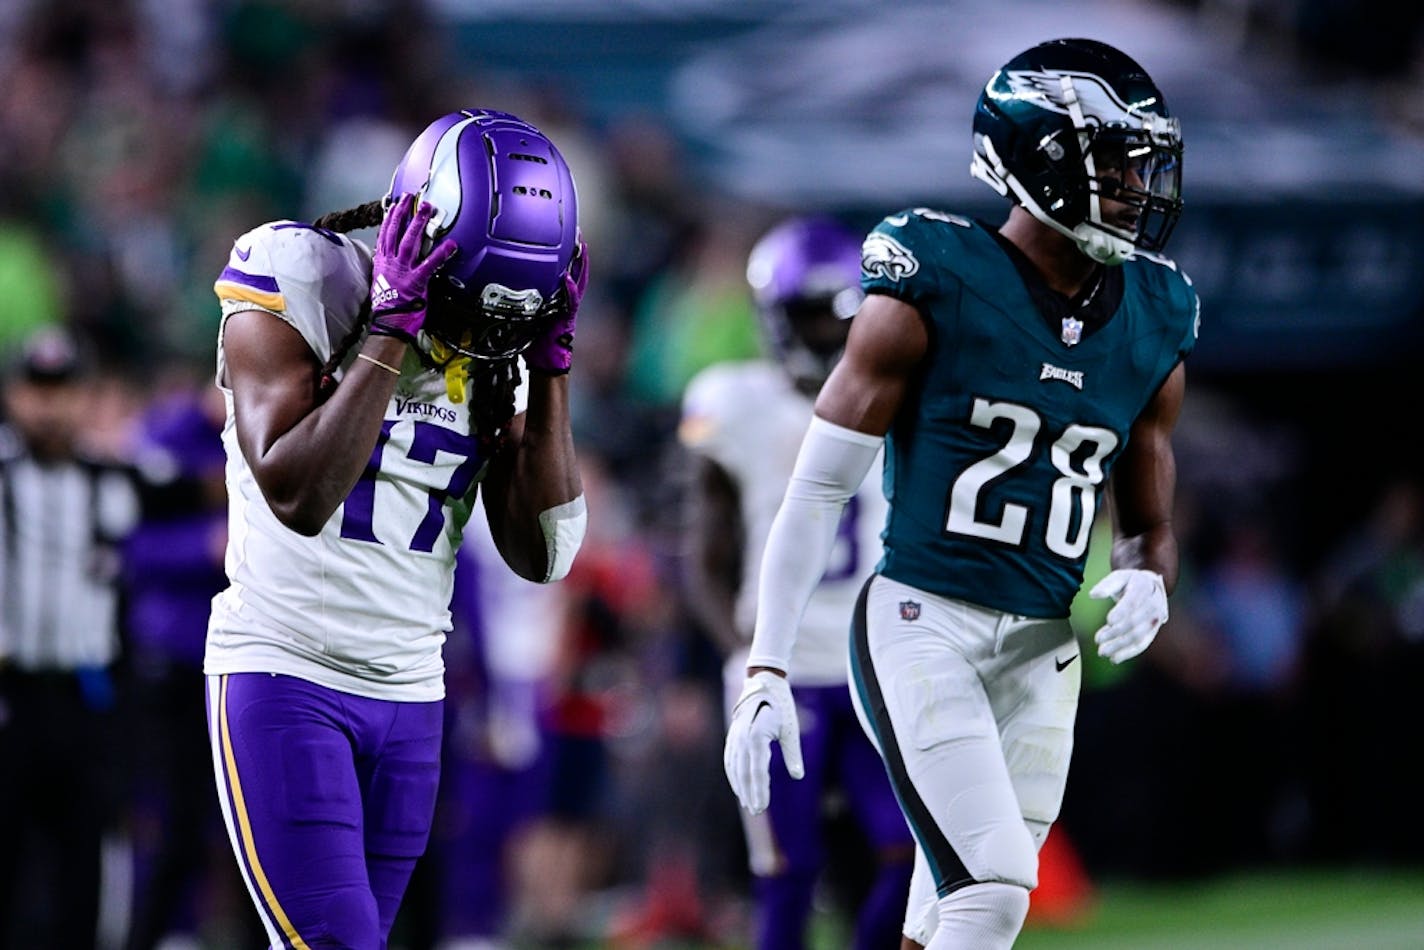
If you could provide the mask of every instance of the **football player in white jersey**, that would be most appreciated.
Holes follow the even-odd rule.
[[[226,399],[227,484],[230,501],[227,588],[214,599],[205,658],[215,777],[235,854],[273,946],[383,948],[410,876],[427,842],[437,788],[443,695],[442,646],[447,630],[456,549],[480,485],[489,526],[504,561],[522,577],[549,583],[565,575],[582,539],[586,512],[569,423],[567,380],[576,313],[588,276],[572,176],[557,147],[533,126],[507,113],[477,110],[444,115],[420,133],[396,169],[387,198],[307,224],[286,220],[262,225],[239,238],[215,287],[222,309],[216,380]],[[341,232],[381,224],[374,252]]]
[[[860,302],[860,237],[831,219],[810,217],[785,220],[760,239],[749,257],[748,277],[773,359],[722,363],[703,370],[687,387],[679,433],[696,466],[690,508],[694,549],[689,587],[692,603],[709,631],[734,633],[727,644],[728,715],[746,676],[747,647],[753,627],[761,553],[794,466],[797,448],[812,418],[812,400],[844,345],[849,318]],[[772,807],[757,816],[743,810],[757,909],[755,946],[761,950],[792,950],[804,946],[812,896],[826,861],[826,802],[839,790],[877,863],[877,873],[856,914],[854,946],[858,950],[896,946],[912,867],[913,842],[877,753],[856,720],[848,688],[849,622],[860,588],[878,560],[886,507],[876,473],[871,473],[842,512],[834,555],[802,618],[790,682],[803,726],[798,749],[784,749],[798,781],[791,781],[783,768],[772,770]]]

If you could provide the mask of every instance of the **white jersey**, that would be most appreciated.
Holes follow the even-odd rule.
[[[774,518],[785,494],[802,440],[813,414],[812,401],[797,390],[781,366],[767,360],[718,364],[702,371],[690,382],[684,396],[680,437],[686,446],[718,464],[738,488],[746,548],[736,607],[737,632],[747,639],[754,627],[761,557]],[[880,487],[880,464],[873,465],[856,495],[847,503],[826,573],[806,607],[791,658],[790,680],[800,685],[832,685],[847,681],[848,630],[859,590],[881,557],[880,535],[888,509]]]
[[[270,510],[238,445],[220,329],[217,368],[228,409],[223,434],[230,511],[226,569],[231,585],[214,599],[206,647],[206,674],[261,671],[294,675],[338,690],[382,699],[428,701],[444,697],[442,646],[449,627],[454,557],[486,459],[470,428],[468,404],[450,401],[442,374],[427,370],[414,353],[408,351],[370,463],[347,498],[315,537],[302,536],[281,524]],[[324,363],[359,318],[369,292],[371,252],[362,242],[286,220],[264,225],[240,237],[216,286],[224,318],[243,310],[264,309],[300,332],[318,360]],[[348,367],[360,346],[353,346],[345,360]]]

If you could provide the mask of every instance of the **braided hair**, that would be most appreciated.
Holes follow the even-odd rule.
[[[311,223],[313,227],[343,233],[368,227],[378,227],[384,218],[384,202],[380,198],[346,210],[324,214]]]
[[[509,424],[515,413],[515,393],[521,381],[518,358],[495,361],[464,361],[463,365],[451,368],[450,361],[439,365],[428,353],[420,352],[420,358],[430,369],[461,373],[468,379],[474,398],[469,401],[472,430],[484,447],[497,449],[504,444]],[[312,227],[342,233],[381,225],[385,212],[384,201],[377,199],[346,210],[323,214],[312,222]],[[363,307],[361,316],[339,343],[321,368],[319,388],[322,399],[335,388],[335,372],[341,366],[349,352],[366,333],[370,324],[370,310],[368,305]]]
[[[342,211],[328,213],[319,217],[312,223],[312,227],[342,233],[380,225],[384,215],[384,209],[382,200],[376,200]],[[349,331],[335,347],[320,371],[319,396],[324,399],[335,386],[335,372],[341,366],[350,350],[367,331],[370,319],[369,305],[364,305],[360,317],[355,321]]]

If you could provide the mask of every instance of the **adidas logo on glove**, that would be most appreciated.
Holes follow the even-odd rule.
[[[378,275],[372,285],[371,290],[371,304],[373,308],[378,308],[394,300],[398,295],[398,291],[391,286],[384,275]]]

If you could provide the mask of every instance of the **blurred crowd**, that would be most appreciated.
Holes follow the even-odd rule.
[[[224,584],[221,407],[211,382],[218,310],[210,289],[236,235],[270,218],[309,219],[381,196],[407,142],[431,117],[469,105],[517,112],[550,134],[575,170],[594,279],[580,319],[572,387],[575,430],[589,505],[589,536],[568,580],[548,588],[521,583],[494,561],[476,515],[461,565],[447,656],[447,753],[435,834],[396,929],[402,947],[574,946],[741,945],[747,931],[747,871],[734,802],[721,774],[720,655],[682,599],[685,460],[674,433],[683,386],[700,367],[763,352],[744,274],[750,244],[788,208],[745,206],[699,182],[672,132],[650,114],[596,127],[581,115],[574,90],[518,84],[451,61],[423,4],[176,0],[37,0],[0,4],[0,343],[8,422],[33,375],[36,333],[58,327],[79,345],[73,367],[41,384],[78,395],[41,424],[72,429],[74,451],[150,473],[164,466],[194,492],[181,512],[147,509],[116,541],[120,651],[107,668],[113,691],[84,698],[105,730],[102,807],[99,926],[110,946],[251,946],[260,941],[217,811],[202,705],[201,659],[207,599]],[[1424,723],[1413,693],[1424,680],[1424,482],[1412,471],[1373,483],[1355,508],[1371,512],[1317,550],[1294,547],[1300,509],[1330,502],[1295,481],[1308,430],[1247,428],[1232,402],[1189,391],[1179,450],[1183,574],[1168,627],[1144,660],[1123,669],[1089,664],[1061,837],[1090,876],[1184,877],[1287,862],[1424,862],[1424,831],[1386,817],[1410,814],[1402,766]],[[68,898],[32,879],[0,911],[0,945],[49,946],[32,928]],[[828,928],[856,897],[862,844],[845,834],[822,900]],[[18,814],[19,839],[43,872],[48,826]],[[5,740],[7,640],[0,635],[0,755],[24,752]],[[1074,616],[1089,637],[1102,606],[1084,599]],[[1106,569],[1106,545],[1096,544],[1087,587]],[[30,761],[10,759],[0,772],[30,771]]]

